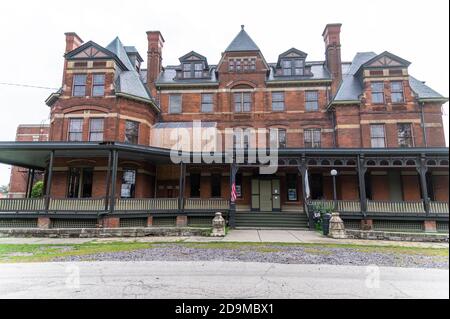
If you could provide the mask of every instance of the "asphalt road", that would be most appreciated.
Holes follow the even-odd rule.
[[[0,264],[0,298],[381,298],[449,298],[449,270],[382,267],[315,265],[296,265],[234,262],[76,262],[74,263],[40,263]]]

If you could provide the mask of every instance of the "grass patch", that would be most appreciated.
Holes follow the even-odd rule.
[[[21,244],[22,245],[12,244],[0,245],[0,263],[19,262],[43,262],[50,261],[57,257],[78,256],[100,253],[128,251],[150,248],[152,248],[152,243],[122,242],[112,242],[110,243],[95,243],[73,244],[68,245],[66,244],[59,245]]]
[[[418,255],[435,257],[439,259],[448,259],[449,254],[449,250],[445,248],[424,248],[414,247],[365,245],[349,244],[285,243],[253,243],[231,242],[200,242],[199,243],[178,241],[172,242],[154,242],[150,243],[138,242],[91,242],[80,244],[59,244],[61,245],[49,244],[45,245],[39,244],[0,244],[0,263],[29,262],[44,262],[51,261],[58,257],[79,256],[85,256],[90,259],[88,255],[100,253],[117,252],[124,252],[145,249],[158,248],[163,249],[168,246],[179,246],[196,249],[234,250],[247,251],[255,251],[263,253],[269,253],[282,251],[291,248],[302,248],[305,253],[326,255],[334,253],[330,249],[347,249],[354,250],[361,253],[370,253],[393,254],[397,256],[408,255]]]

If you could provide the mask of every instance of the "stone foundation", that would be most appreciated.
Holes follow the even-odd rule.
[[[0,229],[0,237],[23,237],[58,238],[98,238],[121,237],[158,237],[181,236],[185,237],[194,236],[210,236],[211,230],[210,228],[196,228],[164,227],[151,227],[147,228],[85,228],[75,229],[71,228],[63,229],[15,228],[4,228]]]
[[[424,223],[424,231],[427,232],[437,232],[437,224],[435,220],[425,220]]]
[[[431,233],[413,233],[399,232],[377,231],[348,230],[347,228],[346,233],[348,238],[356,239],[375,240],[401,241],[420,242],[449,242],[449,234]]]

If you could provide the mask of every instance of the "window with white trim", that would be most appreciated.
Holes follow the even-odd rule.
[[[320,148],[321,146],[321,129],[305,129],[304,132],[304,144],[305,148]]]
[[[384,104],[384,83],[382,82],[372,82],[371,85],[372,103],[375,104]]]
[[[385,128],[384,124],[371,124],[373,125],[370,125],[371,143],[372,148],[383,148],[386,146],[385,135]]]
[[[83,139],[82,132],[83,134],[83,122],[84,122],[82,118],[70,118],[69,121],[68,137],[68,141],[75,142],[82,141]]]
[[[250,92],[235,92],[234,95],[234,99],[235,111],[236,113],[245,112],[251,112],[252,96]]]

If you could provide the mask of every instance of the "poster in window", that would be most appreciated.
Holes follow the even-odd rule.
[[[292,188],[288,189],[288,200],[291,201],[296,201],[297,199],[297,192],[295,188]]]
[[[241,189],[241,185],[236,185],[235,187],[236,191],[236,195],[238,198],[242,197]]]
[[[124,198],[130,198],[131,196],[131,184],[122,184],[121,189],[121,197]]]

